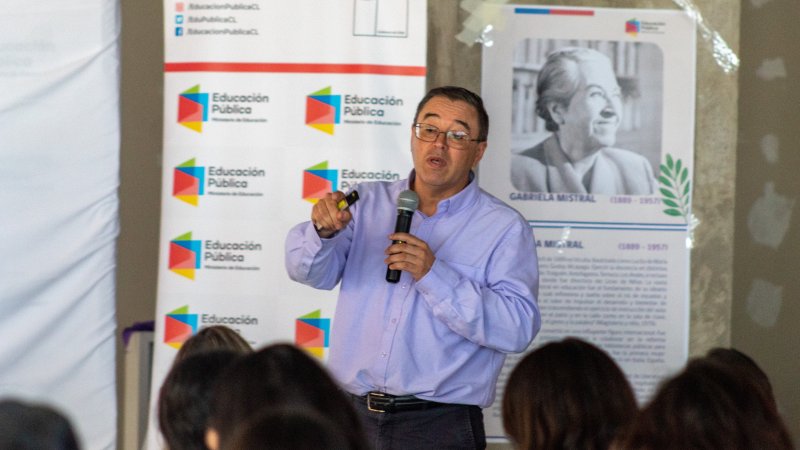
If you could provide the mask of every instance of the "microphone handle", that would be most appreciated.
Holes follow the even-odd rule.
[[[411,221],[414,213],[410,211],[400,210],[398,213],[396,225],[395,229],[395,233],[402,232],[407,233],[410,231]],[[387,265],[386,282],[395,283],[399,282],[401,274],[401,270],[390,269]],[[393,240],[393,244],[401,243],[404,241]]]

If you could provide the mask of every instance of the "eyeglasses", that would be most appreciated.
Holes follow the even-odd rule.
[[[456,149],[463,149],[467,147],[470,142],[481,142],[484,140],[478,139],[471,139],[469,135],[466,131],[456,130],[441,131],[435,126],[423,123],[414,123],[415,136],[416,138],[427,142],[435,142],[438,138],[440,134],[444,133],[446,138],[447,146]]]

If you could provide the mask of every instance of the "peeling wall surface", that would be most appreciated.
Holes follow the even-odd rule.
[[[770,377],[781,412],[796,442],[800,443],[800,330],[797,324],[800,319],[800,279],[797,275],[800,261],[797,215],[794,210],[800,191],[799,164],[800,122],[800,49],[797,45],[800,33],[796,25],[800,17],[800,4],[795,0],[742,0],[741,5],[740,54],[742,62],[739,74],[740,85],[735,215],[734,284],[731,329],[731,341],[733,346],[751,355]]]

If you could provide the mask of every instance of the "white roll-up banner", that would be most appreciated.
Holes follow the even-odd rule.
[[[355,183],[376,180],[394,180],[406,177],[412,166],[408,139],[416,105],[425,92],[427,6],[424,0],[343,0],[328,2],[301,0],[279,2],[164,1],[165,60],[163,178],[159,273],[151,411],[158,388],[182,342],[202,327],[220,324],[231,326],[256,347],[273,341],[291,341],[325,361],[337,292],[319,291],[291,281],[285,272],[283,244],[290,226],[308,219],[313,202],[333,190],[348,191]],[[147,447],[158,448],[158,442],[151,421]]]

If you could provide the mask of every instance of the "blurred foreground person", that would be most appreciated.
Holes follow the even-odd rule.
[[[710,361],[720,363],[733,370],[741,371],[742,375],[750,379],[759,390],[760,388],[770,403],[777,408],[771,383],[767,375],[754,360],[747,355],[735,349],[717,347],[707,351],[706,358]]]
[[[205,439],[205,432],[209,415],[213,386],[225,368],[238,358],[239,354],[232,350],[214,350],[194,354],[175,362],[160,389],[158,401],[158,424],[168,450],[206,450]]]
[[[231,350],[239,354],[245,354],[253,351],[251,345],[236,331],[226,326],[220,325],[216,325],[203,328],[184,342],[176,355],[173,364],[188,356],[202,352],[213,350]]]
[[[273,344],[239,359],[226,369],[215,386],[206,436],[207,446],[212,450],[226,449],[236,432],[258,414],[264,414],[291,406],[315,412],[335,423],[338,428],[346,433],[349,447],[358,450],[367,448],[359,420],[350,402],[324,368],[305,352],[291,344]]]
[[[281,450],[312,449],[359,450],[349,440],[347,432],[332,420],[313,410],[306,408],[294,408],[290,407],[264,411],[238,428],[229,442],[222,450],[251,450],[258,449]]]
[[[503,423],[506,431],[516,448],[522,450],[558,450],[567,449],[590,450],[606,450],[619,428],[629,423],[638,411],[633,391],[623,372],[608,354],[596,346],[577,338],[567,338],[561,341],[548,343],[525,356],[512,371],[505,389],[503,401]]]
[[[212,386],[221,369],[239,355],[252,352],[252,347],[236,330],[223,325],[216,325],[202,328],[183,343],[175,356],[169,372],[161,386],[158,400],[151,405],[150,419],[151,425],[145,436],[145,448],[167,448],[171,450],[190,449],[205,449],[204,436]],[[200,354],[218,351],[231,352],[231,355],[197,359],[187,367],[178,370],[174,369],[184,360]],[[194,373],[190,367],[194,367],[201,372]],[[157,428],[160,433],[150,432]]]
[[[76,450],[80,448],[72,426],[68,419],[58,411],[46,405],[26,403],[20,401],[7,399],[0,402],[0,450]]]
[[[697,358],[689,362],[684,370],[663,383],[654,397],[612,447],[616,450],[654,450],[681,449],[704,450],[752,450],[756,449],[789,450],[794,448],[789,435],[774,405],[765,393],[753,383],[752,378],[739,369],[707,358]]]

